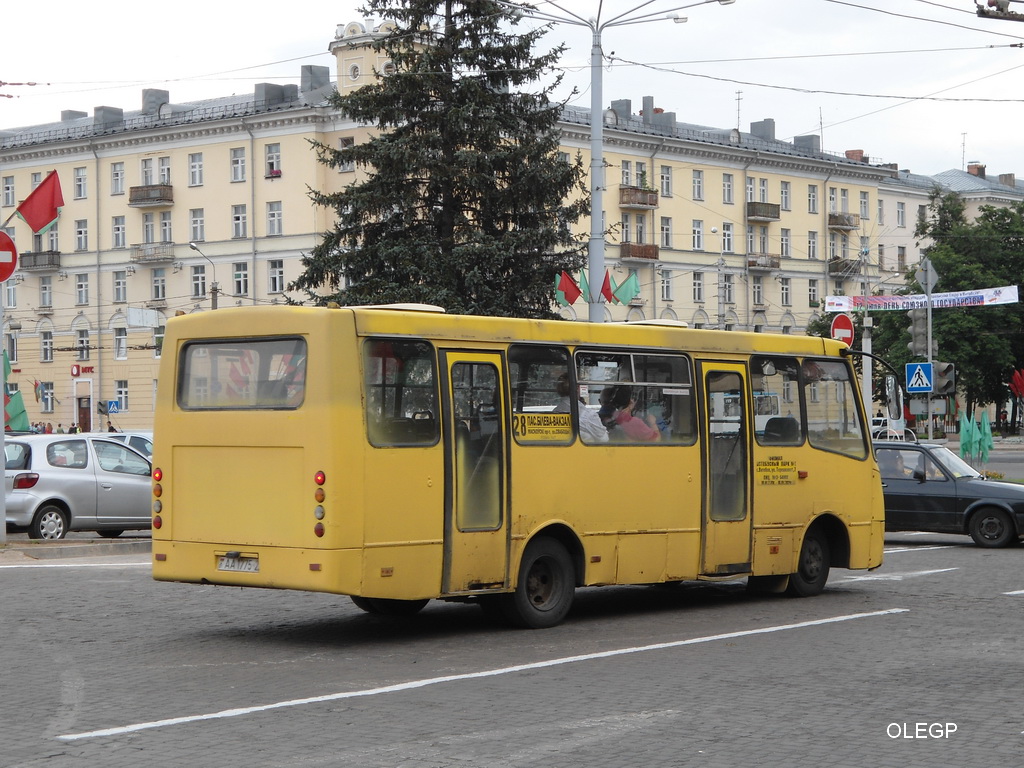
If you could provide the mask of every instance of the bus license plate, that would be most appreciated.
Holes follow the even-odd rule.
[[[259,562],[258,558],[244,557],[231,557],[221,556],[218,560],[218,570],[225,571],[255,573],[259,572]]]

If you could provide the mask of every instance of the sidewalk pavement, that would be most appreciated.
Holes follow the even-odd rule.
[[[131,538],[122,540],[97,538],[93,539],[71,540],[63,539],[55,541],[28,540],[20,537],[13,539],[8,537],[6,544],[0,544],[0,553],[14,552],[33,559],[51,559],[75,557],[88,557],[145,553],[151,552],[151,538]]]

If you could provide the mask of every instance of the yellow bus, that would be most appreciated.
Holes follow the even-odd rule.
[[[158,580],[345,593],[366,612],[412,614],[432,599],[477,602],[489,613],[525,628],[555,626],[569,611],[576,587],[746,579],[750,589],[813,595],[823,590],[831,567],[872,570],[882,563],[884,516],[881,487],[854,371],[839,342],[819,338],[690,329],[679,323],[583,323],[450,315],[422,304],[382,307],[246,307],[176,317],[168,322],[163,345],[155,421],[152,575]],[[759,420],[756,402],[771,402],[772,418]]]

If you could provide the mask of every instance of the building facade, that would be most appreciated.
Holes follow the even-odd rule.
[[[301,272],[300,259],[332,224],[329,211],[312,206],[307,189],[334,192],[356,179],[355,167],[331,168],[319,162],[312,143],[335,147],[366,140],[370,128],[351,123],[326,104],[328,92],[359,87],[390,72],[391,63],[369,45],[392,26],[354,22],[338,26],[329,48],[337,59],[335,83],[326,67],[302,67],[300,85],[258,84],[251,94],[186,104],[172,104],[168,91],[146,89],[137,112],[98,106],[91,115],[68,110],[56,123],[0,131],[0,215],[20,254],[18,269],[4,285],[3,334],[13,369],[8,386],[22,389],[31,421],[102,429],[112,405],[111,422],[123,429],[150,427],[164,322],[176,313],[286,301],[288,284]],[[933,188],[957,189],[963,178],[927,178],[870,163],[859,150],[839,155],[821,152],[816,135],[778,141],[773,119],[758,121],[747,133],[681,122],[647,98],[636,115],[629,101],[616,101],[602,114],[607,186],[595,209],[606,231],[605,263],[618,286],[635,276],[638,293],[604,307],[606,320],[673,319],[701,327],[799,333],[820,313],[826,295],[895,290],[919,260],[923,246],[912,234]],[[66,201],[56,226],[39,236],[13,215],[16,207],[52,169],[58,172]],[[590,111],[566,108],[560,125],[563,152],[589,163]],[[1024,197],[1015,181],[970,189],[972,204],[1008,204]],[[588,317],[584,298],[560,311],[570,321]],[[589,221],[580,221],[580,235],[589,231]]]

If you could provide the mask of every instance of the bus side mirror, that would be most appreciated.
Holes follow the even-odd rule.
[[[904,414],[903,395],[902,389],[899,384],[895,376],[890,374],[885,376],[884,383],[888,418],[891,420],[897,420],[902,419]]]

